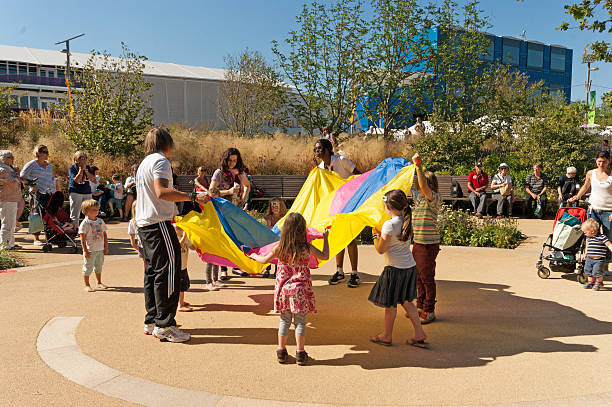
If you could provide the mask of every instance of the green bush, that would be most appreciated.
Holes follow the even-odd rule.
[[[20,267],[24,266],[24,263],[19,257],[16,253],[6,250],[0,250],[0,270],[11,269],[11,268]]]
[[[441,240],[441,244],[446,245],[484,247],[511,248],[515,248],[524,237],[518,228],[517,220],[512,219],[480,219],[471,216],[468,211],[460,210],[452,210],[450,206],[443,206],[440,211],[438,217],[438,224]]]

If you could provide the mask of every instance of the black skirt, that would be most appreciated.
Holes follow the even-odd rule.
[[[407,301],[411,303],[417,296],[416,282],[417,276],[416,266],[406,269],[401,269],[391,266],[386,266],[372,289],[368,299],[377,306],[386,308],[395,307],[402,304]]]

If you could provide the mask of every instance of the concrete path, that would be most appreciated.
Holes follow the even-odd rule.
[[[309,317],[307,348],[314,359],[312,366],[277,365],[274,355],[278,317],[270,312],[273,280],[255,278],[234,280],[221,292],[205,292],[202,283],[203,265],[194,256],[189,260],[193,286],[186,299],[196,306],[197,312],[179,315],[178,320],[193,337],[188,344],[161,343],[140,333],[142,322],[142,263],[131,255],[109,261],[104,273],[105,283],[114,288],[89,294],[82,291],[78,255],[63,255],[69,264],[0,275],[0,323],[4,328],[0,336],[6,350],[0,357],[0,405],[127,405],[131,402],[146,405],[180,399],[186,405],[295,405],[301,403],[372,405],[495,405],[531,406],[612,405],[612,385],[607,379],[612,358],[612,317],[609,291],[595,292],[584,290],[569,276],[554,275],[548,280],[540,280],[534,272],[538,249],[551,227],[550,222],[521,221],[521,228],[534,237],[518,250],[443,248],[438,261],[439,321],[425,328],[433,346],[429,351],[401,345],[412,333],[407,320],[398,317],[392,348],[383,348],[367,342],[369,337],[381,329],[383,312],[366,301],[369,290],[382,268],[382,259],[369,246],[360,248],[364,284],[357,290],[325,283],[334,266],[329,264],[312,274],[319,313]],[[115,252],[128,254],[125,227],[110,230]],[[267,399],[289,403],[276,404]],[[52,263],[61,263],[59,256]]]

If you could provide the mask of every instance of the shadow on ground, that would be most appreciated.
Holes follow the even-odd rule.
[[[577,352],[595,352],[598,348],[587,342],[587,338],[571,338],[586,336],[612,334],[612,323],[594,319],[573,308],[551,301],[516,296],[506,285],[453,281],[438,281],[438,298],[443,298],[444,306],[438,321],[426,327],[431,348],[427,351],[402,344],[412,335],[412,328],[405,318],[398,317],[394,334],[394,346],[389,348],[370,343],[367,339],[381,330],[383,311],[366,301],[371,284],[365,282],[360,289],[349,289],[344,286],[315,286],[319,314],[309,315],[308,346],[337,345],[350,345],[352,351],[334,359],[317,359],[316,348],[312,349],[313,364],[338,366],[357,365],[369,370],[408,367],[420,367],[433,369],[482,366],[500,357],[529,353]],[[191,346],[213,343],[233,344],[270,345],[276,342],[277,329],[271,328],[201,328],[185,330],[192,334]],[[250,295],[253,305],[204,304],[197,308],[202,311],[249,312],[261,318],[279,318],[272,313],[272,293]],[[364,275],[364,281],[373,281],[376,277]],[[565,338],[568,344],[554,338]]]

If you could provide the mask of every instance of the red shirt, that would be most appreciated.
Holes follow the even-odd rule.
[[[488,176],[485,172],[481,172],[481,174],[477,175],[475,171],[473,171],[469,174],[468,179],[468,184],[471,184],[474,189],[477,189],[483,187],[488,186],[489,180],[488,181]]]

